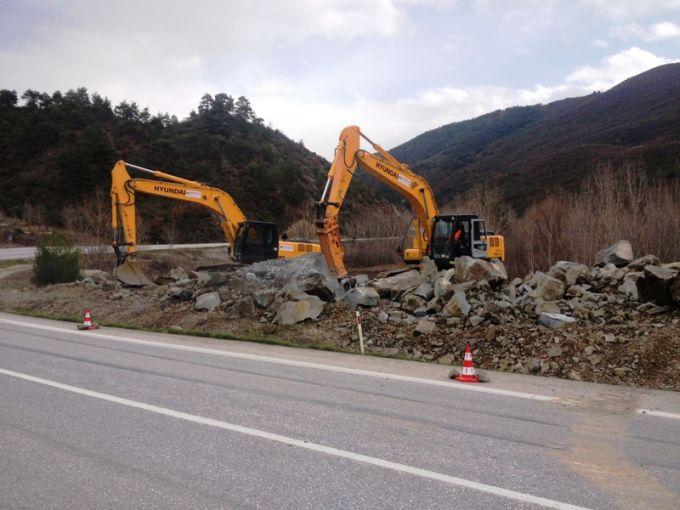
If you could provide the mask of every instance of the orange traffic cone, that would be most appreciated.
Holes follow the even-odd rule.
[[[479,382],[475,372],[470,345],[468,343],[466,346],[463,365],[462,372],[452,378],[460,382],[473,383]]]
[[[80,330],[91,330],[96,329],[99,327],[97,325],[92,322],[90,309],[86,309],[83,324],[78,326],[79,331]]]

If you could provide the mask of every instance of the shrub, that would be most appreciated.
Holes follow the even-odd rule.
[[[72,243],[63,237],[57,234],[52,234],[39,240],[34,261],[34,282],[38,285],[45,285],[57,283],[74,282],[78,277],[81,264],[81,255],[78,250],[73,247]]]

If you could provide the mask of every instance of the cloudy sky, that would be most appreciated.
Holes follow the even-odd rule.
[[[116,0],[30,1],[0,0],[0,88],[52,91],[85,86],[111,98],[115,103],[127,98],[151,109],[186,116],[197,104],[203,92],[223,92],[250,97],[256,113],[273,126],[322,155],[330,158],[341,127],[356,123],[376,141],[389,148],[431,128],[509,106],[540,103],[606,89],[628,77],[664,63],[680,60],[680,0],[268,0],[164,1]]]

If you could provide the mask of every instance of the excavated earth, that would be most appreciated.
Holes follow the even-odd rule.
[[[224,262],[221,256],[149,256],[143,266],[156,284],[141,288],[124,288],[104,270],[86,270],[79,282],[39,287],[32,285],[30,266],[0,274],[0,309],[77,320],[87,306],[93,311],[94,319],[104,324],[174,331],[197,331],[234,335],[247,340],[282,341],[295,345],[359,351],[355,310],[360,310],[367,352],[459,366],[466,343],[471,343],[476,367],[581,380],[680,391],[680,263],[663,264],[651,255],[634,260],[626,244],[603,250],[598,267],[591,268],[562,260],[545,273],[537,272],[509,282],[502,264],[459,258],[455,268],[440,272],[427,258],[420,267],[386,271],[371,278],[359,274],[356,288],[346,294],[328,273],[322,258],[318,255],[209,270],[204,266]]]

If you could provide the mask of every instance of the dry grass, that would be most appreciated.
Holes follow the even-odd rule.
[[[472,212],[485,219],[487,228],[505,236],[507,255],[506,264],[511,275],[522,276],[531,271],[546,270],[558,260],[569,260],[592,265],[599,250],[621,239],[630,240],[637,255],[654,254],[666,261],[680,260],[680,182],[649,178],[643,168],[627,162],[622,167],[614,169],[610,164],[599,168],[577,193],[552,195],[531,206],[519,217],[503,199],[499,191],[480,187],[441,209],[441,213]],[[351,215],[342,214],[341,225],[346,251],[346,263],[351,267],[366,267],[400,262],[396,249],[400,245],[410,218],[409,214],[393,206],[383,206],[379,208],[353,210]],[[311,238],[314,233],[314,225],[310,217],[293,224],[291,231],[302,237]],[[395,238],[390,239],[351,241],[352,238]]]
[[[84,268],[110,269],[114,259],[112,250],[106,247],[112,242],[110,199],[101,189],[97,189],[92,196],[81,203],[67,206],[62,210],[62,219],[65,229],[70,235],[72,241],[75,245],[84,246],[83,253]]]
[[[405,211],[394,206],[385,204],[378,206],[353,208],[351,214],[342,211],[340,222],[345,251],[345,263],[350,267],[367,267],[398,263],[402,260],[396,249],[401,246],[403,237],[411,218]],[[292,224],[287,231],[291,239],[317,240],[317,236],[312,213]]]
[[[499,194],[492,191],[477,190],[461,202],[465,208],[475,212],[486,220],[488,227],[506,236],[507,264],[510,273],[518,277],[534,270],[546,270],[558,260],[568,260],[590,264],[594,263],[596,252],[620,239],[630,240],[637,256],[652,253],[667,261],[680,260],[680,182],[649,178],[644,170],[638,166],[628,163],[617,169],[609,165],[601,167],[576,193],[550,196],[528,208],[519,219],[499,198]]]

